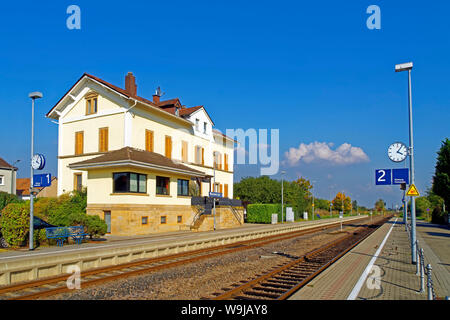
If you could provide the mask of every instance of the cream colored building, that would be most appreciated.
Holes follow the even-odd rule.
[[[198,215],[191,203],[192,190],[198,188],[201,196],[207,196],[210,191],[222,192],[225,198],[233,199],[233,166],[235,141],[214,129],[214,123],[203,106],[187,108],[177,99],[161,101],[160,94],[155,94],[151,101],[137,95],[137,86],[133,75],[129,72],[125,79],[125,90],[89,74],[84,74],[50,111],[46,116],[58,121],[58,195],[86,187],[88,195],[88,214],[97,214],[106,220],[112,234],[145,234],[150,232],[188,229],[195,223],[198,228]],[[223,225],[218,227],[227,227],[243,223],[231,213],[229,219],[222,215]],[[213,191],[212,181],[215,174],[215,186]],[[208,220],[208,216],[201,219]]]

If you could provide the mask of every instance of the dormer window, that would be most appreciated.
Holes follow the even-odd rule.
[[[86,96],[86,115],[96,114],[98,109],[98,95],[96,94],[90,94]]]

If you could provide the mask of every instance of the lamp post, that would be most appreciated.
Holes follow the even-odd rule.
[[[34,250],[34,228],[33,224],[34,218],[34,195],[32,191],[34,183],[33,179],[34,171],[33,166],[31,163],[34,153],[34,108],[35,100],[43,97],[42,93],[38,92],[33,92],[28,95],[32,100],[32,116],[31,139],[31,151],[30,166],[31,170],[30,185],[30,221],[29,244],[29,250]]]
[[[284,217],[283,210],[284,200],[283,196],[284,194],[283,185],[284,185],[283,180],[283,176],[286,172],[285,171],[281,171],[281,185],[282,183],[281,190],[282,188],[281,195],[281,210],[282,224],[284,221],[283,215]]]
[[[17,194],[14,191],[14,173],[16,170],[15,165],[21,161],[22,160],[16,160],[13,164],[11,170],[11,194]]]
[[[408,62],[410,63],[399,64],[395,66],[395,72],[408,71],[408,94],[409,116],[409,139],[410,147],[409,145],[410,166],[410,170],[411,184],[415,184],[414,163],[414,154],[413,131],[412,108],[412,100],[411,77],[411,71],[413,67],[413,62]],[[417,264],[416,257],[416,219],[415,198],[411,196],[411,210],[410,208],[411,216],[411,253],[412,264]]]

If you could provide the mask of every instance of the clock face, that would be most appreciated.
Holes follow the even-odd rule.
[[[396,143],[391,144],[388,149],[388,153],[389,159],[395,162],[400,162],[406,159],[406,158],[408,154],[406,145],[400,142],[396,142]]]
[[[45,160],[43,156],[39,154],[37,154],[33,156],[32,161],[32,165],[33,169],[38,170],[39,170],[43,169],[45,162]]]

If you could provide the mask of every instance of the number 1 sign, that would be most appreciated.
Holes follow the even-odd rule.
[[[378,169],[375,171],[376,185],[391,185],[392,183],[392,173],[391,169]]]

